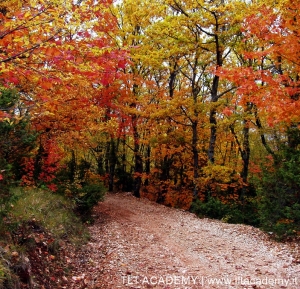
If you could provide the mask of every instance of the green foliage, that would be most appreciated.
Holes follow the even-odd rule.
[[[219,200],[217,198],[209,197],[207,202],[203,202],[198,199],[194,202],[193,202],[191,207],[191,211],[201,217],[208,217],[218,219],[222,219],[225,215],[226,217],[227,211],[228,209],[226,205],[224,204]]]
[[[11,165],[11,172],[15,180],[19,180],[22,175],[22,163],[23,157],[28,155],[34,148],[37,135],[33,132],[28,130],[28,122],[25,120],[21,120],[15,124],[15,122],[9,123],[6,121],[0,122],[0,133],[1,137],[0,142],[0,159],[5,162]]]
[[[83,159],[81,159],[79,164],[78,165],[78,175],[79,179],[84,180],[87,172],[89,171],[91,167],[91,163]]]
[[[81,188],[76,190],[75,193],[74,199],[77,207],[77,209],[81,214],[82,215],[86,215],[90,214],[92,209],[99,201],[103,201],[104,196],[106,189],[103,185],[102,183],[94,183],[89,184],[84,184]]]
[[[273,170],[268,170],[265,168],[258,192],[260,200],[259,205],[259,215],[261,226],[266,231],[275,233],[276,238],[281,239],[288,236],[299,234],[300,230],[300,152],[294,149],[285,148],[281,157],[282,158],[276,160]]]
[[[104,185],[99,175],[92,172],[88,170],[88,167],[81,165],[78,173],[75,171],[70,174],[70,168],[69,166],[58,173],[57,177],[58,193],[65,196],[71,200],[75,205],[75,210],[79,213],[83,220],[89,220],[93,208],[98,202],[103,200],[105,193],[107,190]],[[85,164],[82,161],[81,164]]]
[[[15,90],[7,89],[0,89],[0,109],[6,112],[8,117],[1,121],[0,122],[0,171],[5,170],[6,173],[10,172],[10,182],[13,180],[18,181],[22,176],[22,165],[23,157],[28,156],[31,151],[36,147],[36,143],[37,133],[30,128],[30,122],[29,118],[25,113],[23,117],[20,114],[20,108],[16,109],[19,98],[19,94]],[[7,170],[7,166],[9,166],[9,171]]]
[[[1,110],[8,110],[14,106],[18,99],[18,95],[16,90],[14,89],[10,89],[0,88],[0,106]]]
[[[243,202],[238,205],[239,210],[241,213],[242,219],[242,223],[255,226],[258,227],[260,226],[258,211],[257,206],[258,208],[258,200],[257,196],[252,196],[254,197],[248,196],[244,198]]]
[[[18,104],[19,99],[19,95],[17,91],[12,89],[8,89],[0,88],[0,109],[6,113],[7,117],[0,121],[0,173],[1,177],[0,182],[0,226],[3,227],[3,219],[10,210],[10,206],[16,196],[10,188],[17,185],[23,174],[23,158],[29,155],[31,151],[35,148],[37,134],[30,129],[29,118],[24,114],[26,116],[21,117],[20,112],[22,104]],[[16,109],[17,103],[18,105],[18,109]]]
[[[104,185],[102,179],[99,174],[94,173],[91,168],[91,163],[84,159],[76,160],[75,152],[71,150],[70,160],[68,160],[61,170],[57,172],[56,177],[57,192],[61,195],[66,197],[72,201],[74,205],[74,209],[80,216],[84,221],[91,221],[91,213],[94,206],[98,204],[98,202],[103,200],[105,193],[107,190]]]
[[[230,203],[224,203],[217,198],[209,196],[207,201],[205,202],[198,199],[192,203],[190,211],[194,213],[200,217],[207,217],[215,219],[219,219],[225,222],[232,223],[243,223],[258,226],[258,219],[257,214],[255,209],[256,207],[256,203],[254,198],[245,199],[243,203],[232,202]]]

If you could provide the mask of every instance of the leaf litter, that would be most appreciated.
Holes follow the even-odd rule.
[[[225,288],[253,288],[258,289],[277,288],[300,289],[300,264],[299,243],[295,242],[280,243],[270,239],[269,235],[251,226],[236,224],[229,224],[216,220],[198,218],[194,214],[181,210],[163,206],[145,199],[138,199],[127,193],[107,194],[105,201],[99,204],[94,211],[95,222],[89,227],[91,238],[90,242],[82,247],[72,258],[73,268],[72,275],[66,288],[103,288],[110,289],[125,288],[129,289],[148,288],[176,289]]]

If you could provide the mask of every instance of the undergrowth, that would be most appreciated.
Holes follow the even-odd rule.
[[[88,232],[81,220],[74,212],[74,208],[75,204],[61,195],[55,194],[49,191],[40,189],[33,189],[15,188],[10,190],[10,200],[6,202],[6,206],[1,206],[0,235],[0,289],[34,288],[32,284],[39,281],[32,278],[32,275],[43,280],[44,284],[48,284],[49,288],[54,288],[59,285],[53,276],[43,276],[43,270],[37,266],[45,267],[50,266],[55,267],[55,262],[63,262],[60,258],[63,250],[67,248],[67,244],[71,243],[75,247],[87,242],[89,238]],[[59,272],[56,274],[63,274],[63,272]]]
[[[207,201],[205,202],[200,201],[199,199],[193,202],[191,206],[190,211],[194,213],[200,217],[206,217],[215,219],[219,219],[225,222],[230,223],[242,223],[255,226],[258,226],[259,224],[258,216],[255,210],[256,203],[254,198],[247,198],[244,202],[239,204],[235,203],[225,203],[221,202],[218,198],[209,197]]]
[[[12,209],[10,211],[10,216],[14,222],[20,225],[23,223],[34,222],[48,232],[53,235],[54,238],[67,238],[74,243],[81,242],[87,239],[88,236],[84,226],[78,217],[74,213],[74,204],[62,196],[42,189],[16,189],[17,201],[12,205]]]

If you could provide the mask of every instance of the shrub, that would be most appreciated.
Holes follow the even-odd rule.
[[[75,206],[74,208],[76,212],[80,214],[80,215],[84,221],[90,220],[91,213],[93,208],[98,202],[103,200],[106,190],[107,190],[103,184],[102,180],[100,175],[94,173],[89,170],[85,172],[84,176],[80,175],[76,175],[73,180],[68,179],[68,175],[66,173],[60,172],[57,184],[58,188],[58,193],[66,197],[73,202]]]
[[[284,149],[281,157],[277,159],[273,166],[272,170],[265,168],[263,177],[258,188],[259,202],[258,208],[261,227],[266,231],[273,232],[277,239],[282,239],[289,236],[300,234],[300,162],[300,151],[288,149]]]
[[[91,212],[93,208],[98,202],[103,200],[106,189],[103,185],[102,183],[94,183],[90,184],[86,184],[84,185],[75,192],[74,201],[75,199],[76,206],[81,215],[89,215]]]
[[[217,198],[209,197],[207,202],[204,202],[198,199],[194,202],[192,203],[191,208],[190,210],[194,213],[200,217],[208,217],[216,219],[221,219],[226,216],[226,215],[228,211],[228,207],[219,200]]]
[[[10,181],[14,181],[16,182],[20,180],[23,174],[23,158],[29,155],[36,146],[37,133],[30,127],[30,119],[27,113],[21,117],[16,112],[20,109],[13,109],[17,106],[20,107],[19,101],[20,97],[19,93],[13,89],[8,89],[0,87],[0,110],[5,112],[7,116],[5,119],[1,119],[0,124],[0,170],[5,170],[5,174],[10,173]],[[10,166],[8,171],[7,168],[8,164]]]
[[[209,196],[206,202],[202,201],[198,199],[192,203],[190,211],[194,213],[200,217],[207,217],[215,219],[219,219],[225,222],[232,223],[243,223],[258,226],[258,218],[256,210],[256,198],[251,198],[245,199],[243,203],[239,202],[224,203],[216,197]]]

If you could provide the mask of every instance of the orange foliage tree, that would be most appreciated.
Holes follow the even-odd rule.
[[[124,67],[126,62],[125,52],[110,48],[114,46],[107,34],[115,28],[115,19],[103,9],[112,3],[108,1],[33,1],[1,1],[0,8],[0,42],[1,86],[8,87],[15,87],[21,96],[23,103],[31,117],[32,128],[40,133],[39,142],[40,149],[35,151],[53,150],[55,146],[64,143],[72,145],[72,139],[68,138],[68,133],[78,132],[77,137],[82,140],[89,125],[93,126],[102,114],[103,107],[111,106],[115,95],[110,87],[120,76],[118,69]],[[47,152],[43,165],[49,164],[51,152]],[[2,118],[6,117],[2,112]],[[50,139],[52,145],[48,144]]]

